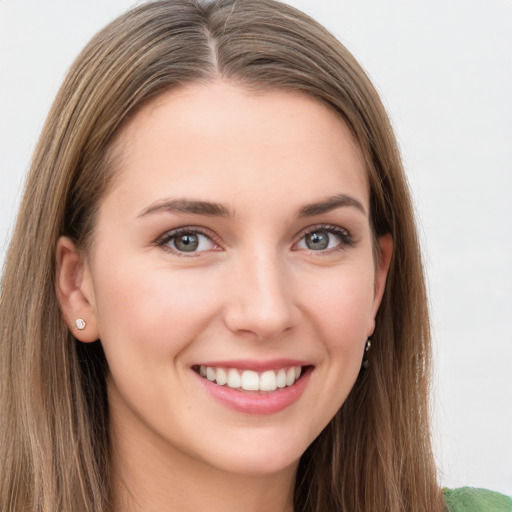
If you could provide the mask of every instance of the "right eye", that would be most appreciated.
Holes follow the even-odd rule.
[[[218,250],[220,248],[207,235],[195,229],[181,228],[180,229],[172,231],[163,236],[158,242],[158,246],[166,248],[179,253],[195,253],[214,250]]]

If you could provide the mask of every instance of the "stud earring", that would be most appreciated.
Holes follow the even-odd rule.
[[[370,366],[369,365],[368,353],[371,347],[371,340],[368,338],[365,345],[365,355],[362,363],[362,367],[365,369],[366,369]]]
[[[79,318],[75,320],[75,325],[78,330],[84,330],[86,325],[85,319]]]

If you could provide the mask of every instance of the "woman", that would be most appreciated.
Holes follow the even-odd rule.
[[[2,510],[123,510],[261,509],[291,511],[388,510],[441,511],[459,496],[439,490],[431,452],[428,420],[429,330],[424,283],[411,205],[393,133],[375,90],[353,57],[326,31],[304,15],[279,3],[259,1],[201,3],[162,1],[146,4],[119,18],[98,34],[78,57],[54,103],[37,148],[5,268],[1,307],[2,373]],[[493,495],[493,510],[507,510],[506,499]]]

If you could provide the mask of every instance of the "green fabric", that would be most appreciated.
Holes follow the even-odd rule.
[[[512,512],[512,498],[492,491],[467,487],[455,489],[443,489],[447,512]]]

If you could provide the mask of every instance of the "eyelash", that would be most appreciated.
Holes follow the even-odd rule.
[[[299,241],[301,241],[308,235],[315,233],[327,233],[331,235],[334,235],[340,238],[341,242],[338,246],[328,249],[316,251],[311,249],[305,249],[310,251],[308,252],[319,254],[328,254],[333,252],[342,251],[355,245],[355,240],[348,230],[339,226],[326,224],[321,224],[306,228],[301,234]]]
[[[295,245],[301,241],[308,235],[315,233],[326,233],[340,237],[341,242],[338,246],[329,249],[316,251],[312,249],[308,249],[312,253],[324,254],[344,250],[355,245],[355,241],[349,231],[338,226],[321,224],[315,226],[309,227],[301,233],[299,240]],[[198,227],[191,226],[176,229],[166,233],[160,237],[155,241],[155,245],[161,248],[181,257],[190,257],[206,251],[194,251],[187,254],[186,252],[177,250],[167,246],[172,240],[182,235],[196,234],[201,235],[209,239],[215,245],[220,246],[212,234]]]
[[[171,253],[180,257],[190,257],[207,251],[196,251],[188,253],[174,249],[166,245],[176,238],[183,235],[201,235],[209,239],[215,246],[220,246],[220,245],[212,234],[198,227],[190,226],[178,228],[164,234],[155,241],[155,245]]]

